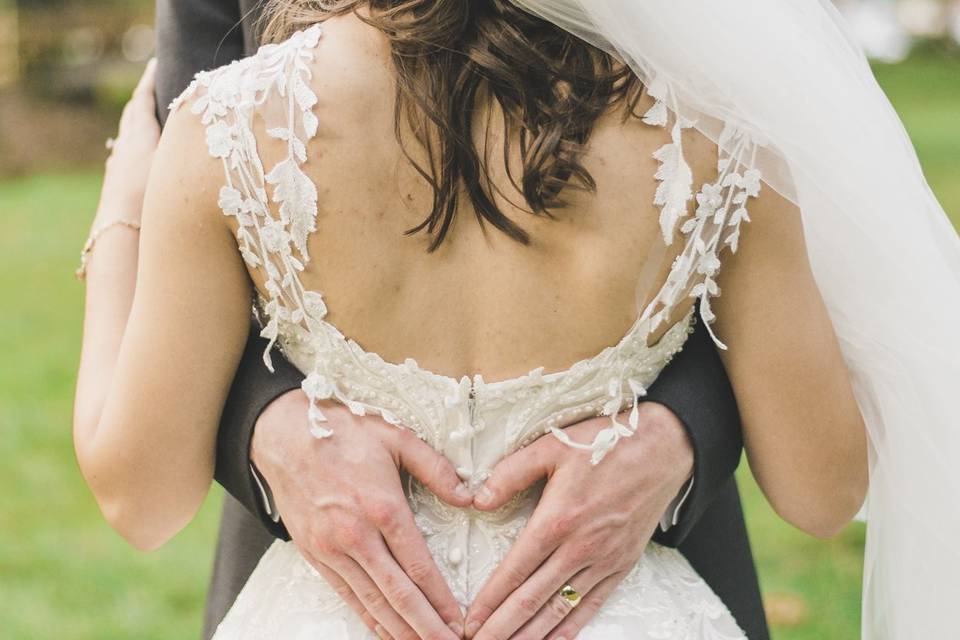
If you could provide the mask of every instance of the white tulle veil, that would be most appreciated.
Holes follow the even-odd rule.
[[[813,270],[835,326],[869,432],[871,465],[863,596],[863,638],[878,639],[955,638],[960,589],[960,411],[956,398],[960,395],[960,241],[927,184],[903,126],[875,80],[861,50],[849,36],[841,16],[827,0],[512,0],[517,5],[624,59],[648,86],[658,85],[668,105],[723,147],[723,126],[732,123],[749,134],[760,150],[748,162],[762,172],[764,182],[801,208]]]

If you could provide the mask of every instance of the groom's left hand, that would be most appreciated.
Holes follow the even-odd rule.
[[[543,494],[526,527],[469,608],[466,619],[466,637],[481,640],[569,640],[575,636],[640,559],[660,519],[693,471],[693,449],[682,423],[667,407],[650,402],[641,404],[639,427],[634,435],[624,439],[597,465],[590,465],[590,453],[570,448],[549,434],[502,460],[475,498],[475,508],[492,511],[544,476],[548,478]],[[568,427],[564,430],[577,442],[592,442],[596,432],[608,425],[610,418],[601,416]],[[583,597],[575,608],[558,593],[569,584]],[[627,422],[624,413],[617,420]]]

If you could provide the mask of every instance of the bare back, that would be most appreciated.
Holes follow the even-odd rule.
[[[487,225],[483,229],[465,197],[448,237],[434,253],[428,253],[429,235],[404,236],[404,231],[421,222],[431,208],[432,190],[404,154],[404,149],[424,165],[427,157],[409,129],[403,131],[406,149],[402,148],[394,132],[395,79],[386,37],[351,15],[324,22],[324,42],[316,51],[311,84],[318,98],[319,131],[308,147],[304,170],[319,191],[316,230],[308,239],[311,260],[300,277],[306,288],[322,292],[329,310],[328,320],[366,349],[396,363],[411,355],[426,368],[453,377],[478,371],[491,381],[517,376],[537,365],[556,372],[613,344],[625,334],[638,315],[637,283],[659,232],[655,199],[657,165],[652,153],[670,140],[668,132],[612,109],[598,121],[582,162],[598,183],[595,194],[568,189],[563,195],[568,204],[550,219],[528,213],[521,193],[510,183],[502,164],[503,129],[496,104],[477,114],[479,131],[485,131],[495,200],[503,212],[532,236],[526,246]],[[286,152],[285,145],[264,135],[261,120],[258,141],[265,166],[271,166]],[[701,175],[716,163],[709,144],[690,133],[691,157],[702,159]],[[641,113],[654,104],[646,95],[636,109]]]

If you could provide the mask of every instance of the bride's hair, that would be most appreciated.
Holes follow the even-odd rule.
[[[462,183],[481,222],[485,221],[526,245],[529,235],[500,211],[489,192],[492,184],[483,156],[474,143],[473,118],[477,99],[490,94],[501,105],[507,133],[503,161],[510,157],[510,139],[517,135],[523,170],[519,183],[507,164],[507,174],[534,214],[551,217],[549,210],[564,206],[560,194],[564,187],[593,191],[597,186],[579,158],[598,117],[618,102],[627,102],[626,117],[631,115],[643,88],[627,66],[556,26],[520,10],[508,0],[270,0],[261,23],[263,42],[283,40],[296,30],[332,17],[352,12],[388,37],[397,74],[395,129],[401,145],[401,120],[404,116],[428,155],[428,168],[410,160],[434,190],[433,207],[427,219],[406,233],[412,235],[425,229],[432,235],[431,252],[443,242],[456,211]]]

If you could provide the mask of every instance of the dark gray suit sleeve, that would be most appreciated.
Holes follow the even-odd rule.
[[[694,453],[694,485],[682,507],[677,524],[664,532],[658,529],[653,539],[661,544],[674,547],[682,543],[723,488],[730,484],[730,479],[739,463],[743,444],[740,417],[735,397],[724,367],[715,346],[702,322],[697,322],[694,331],[681,351],[660,375],[643,400],[661,403],[671,410],[682,422],[692,442]]]
[[[185,89],[196,72],[220,66],[243,56],[246,50],[243,31],[240,25],[241,10],[237,0],[157,0],[157,99],[161,122],[165,122],[169,103]],[[260,337],[256,322],[252,321],[250,336],[222,415],[217,444],[215,478],[223,487],[252,513],[275,535],[286,535],[281,525],[273,523],[264,511],[259,492],[249,468],[249,447],[255,423],[261,412],[278,396],[301,385],[302,374],[278,353],[272,355],[275,372],[271,375],[261,359],[266,342]]]
[[[167,107],[188,85],[197,72],[214,68],[244,56],[243,32],[240,26],[240,10],[237,0],[158,0],[156,5],[157,55],[158,60],[157,87],[158,109],[161,123],[166,123]]]
[[[275,523],[266,513],[261,494],[250,469],[250,444],[257,418],[273,400],[290,390],[299,388],[303,378],[303,374],[274,350],[271,357],[275,372],[271,374],[261,358],[268,341],[259,336],[259,325],[253,319],[249,339],[223,411],[217,441],[215,479],[268,529],[274,536],[285,539],[289,537],[282,523]]]

